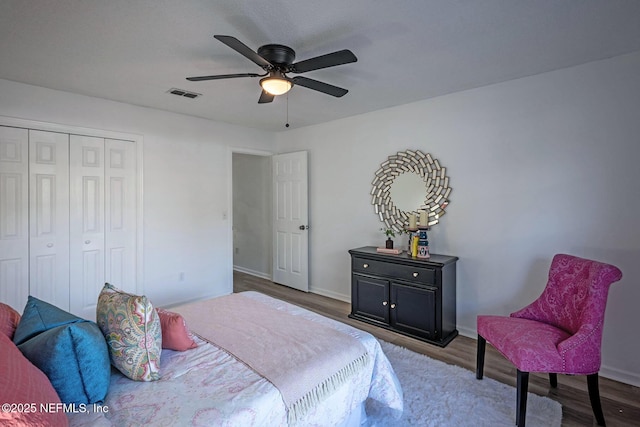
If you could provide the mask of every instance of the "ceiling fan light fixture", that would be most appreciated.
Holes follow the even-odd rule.
[[[267,92],[272,95],[281,95],[286,93],[292,88],[293,84],[291,81],[282,75],[275,75],[275,74],[264,78],[260,80],[260,84],[263,90]]]

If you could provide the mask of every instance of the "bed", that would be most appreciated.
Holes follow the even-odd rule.
[[[109,389],[103,406],[89,407],[89,412],[67,414],[71,426],[137,426],[141,425],[168,426],[200,425],[205,426],[345,426],[376,425],[377,419],[399,418],[403,410],[402,390],[390,364],[377,341],[371,334],[263,294],[251,291],[237,294],[252,304],[266,307],[274,313],[282,313],[302,325],[313,323],[354,339],[364,348],[366,353],[360,364],[319,399],[308,405],[293,418],[280,390],[246,363],[214,344],[190,327],[203,315],[188,316],[196,307],[190,304],[169,309],[183,315],[194,336],[197,347],[186,351],[161,350],[160,380],[149,382],[132,381],[113,368],[111,373]],[[218,312],[214,305],[227,306],[220,297],[198,303],[201,310],[204,304],[211,304],[208,312]]]

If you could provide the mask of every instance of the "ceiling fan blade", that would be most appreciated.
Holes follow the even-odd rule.
[[[259,66],[265,69],[273,67],[272,64],[258,54],[250,48],[234,37],[230,36],[220,35],[214,35],[214,39],[215,38],[241,54],[255,63]]]
[[[214,75],[209,76],[189,77],[185,78],[190,81],[203,81],[210,80],[227,79],[231,78],[250,77],[261,77],[266,76],[266,74],[262,75],[254,73],[245,73],[241,74],[236,74]]]
[[[288,72],[297,73],[302,73],[314,70],[350,63],[358,61],[356,57],[350,50],[343,50],[316,57],[305,60],[291,65]]]
[[[258,103],[261,104],[265,103],[269,103],[273,101],[275,96],[263,90],[260,96]]]
[[[293,78],[292,81],[297,85],[321,92],[331,95],[335,97],[341,97],[348,93],[348,90],[335,86],[315,80],[304,77],[299,76]]]

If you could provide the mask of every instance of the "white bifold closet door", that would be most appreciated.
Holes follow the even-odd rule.
[[[70,293],[69,280],[69,134],[29,130],[29,294],[67,310],[68,310]]]
[[[70,188],[71,222],[70,243],[70,279],[72,286],[70,298],[70,308],[73,313],[86,318],[94,318],[98,295],[105,282],[109,282],[122,289],[133,291],[135,287],[135,223],[136,219],[135,146],[132,142],[81,136],[71,135],[70,146]]]
[[[18,311],[22,310],[26,302],[29,290],[29,190],[28,169],[29,165],[28,146],[28,131],[24,129],[7,127],[0,127],[0,301],[10,305]]]
[[[136,150],[134,142],[0,126],[0,300],[22,311],[28,295],[32,295],[85,318],[94,319],[98,294],[106,281],[130,292],[136,292],[136,231],[137,173]]]

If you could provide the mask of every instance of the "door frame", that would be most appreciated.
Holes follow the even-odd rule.
[[[228,146],[227,149],[227,177],[228,198],[227,203],[228,209],[222,213],[223,219],[227,221],[227,238],[228,246],[227,253],[229,254],[228,269],[230,276],[228,279],[228,289],[229,293],[233,293],[233,274],[234,270],[233,261],[234,248],[233,235],[233,154],[246,154],[264,157],[270,157],[278,153],[270,151]],[[272,272],[268,280],[272,281],[273,277],[273,273]]]
[[[143,135],[105,130],[82,127],[71,125],[46,122],[2,116],[0,116],[0,125],[4,126],[36,130],[64,133],[97,137],[101,138],[131,141],[135,143],[136,147],[136,181],[137,179],[136,199],[136,293],[140,295],[144,294],[144,255],[143,251],[144,245],[143,239],[144,235],[143,224],[143,210],[144,206],[143,201],[143,145],[144,139]]]

